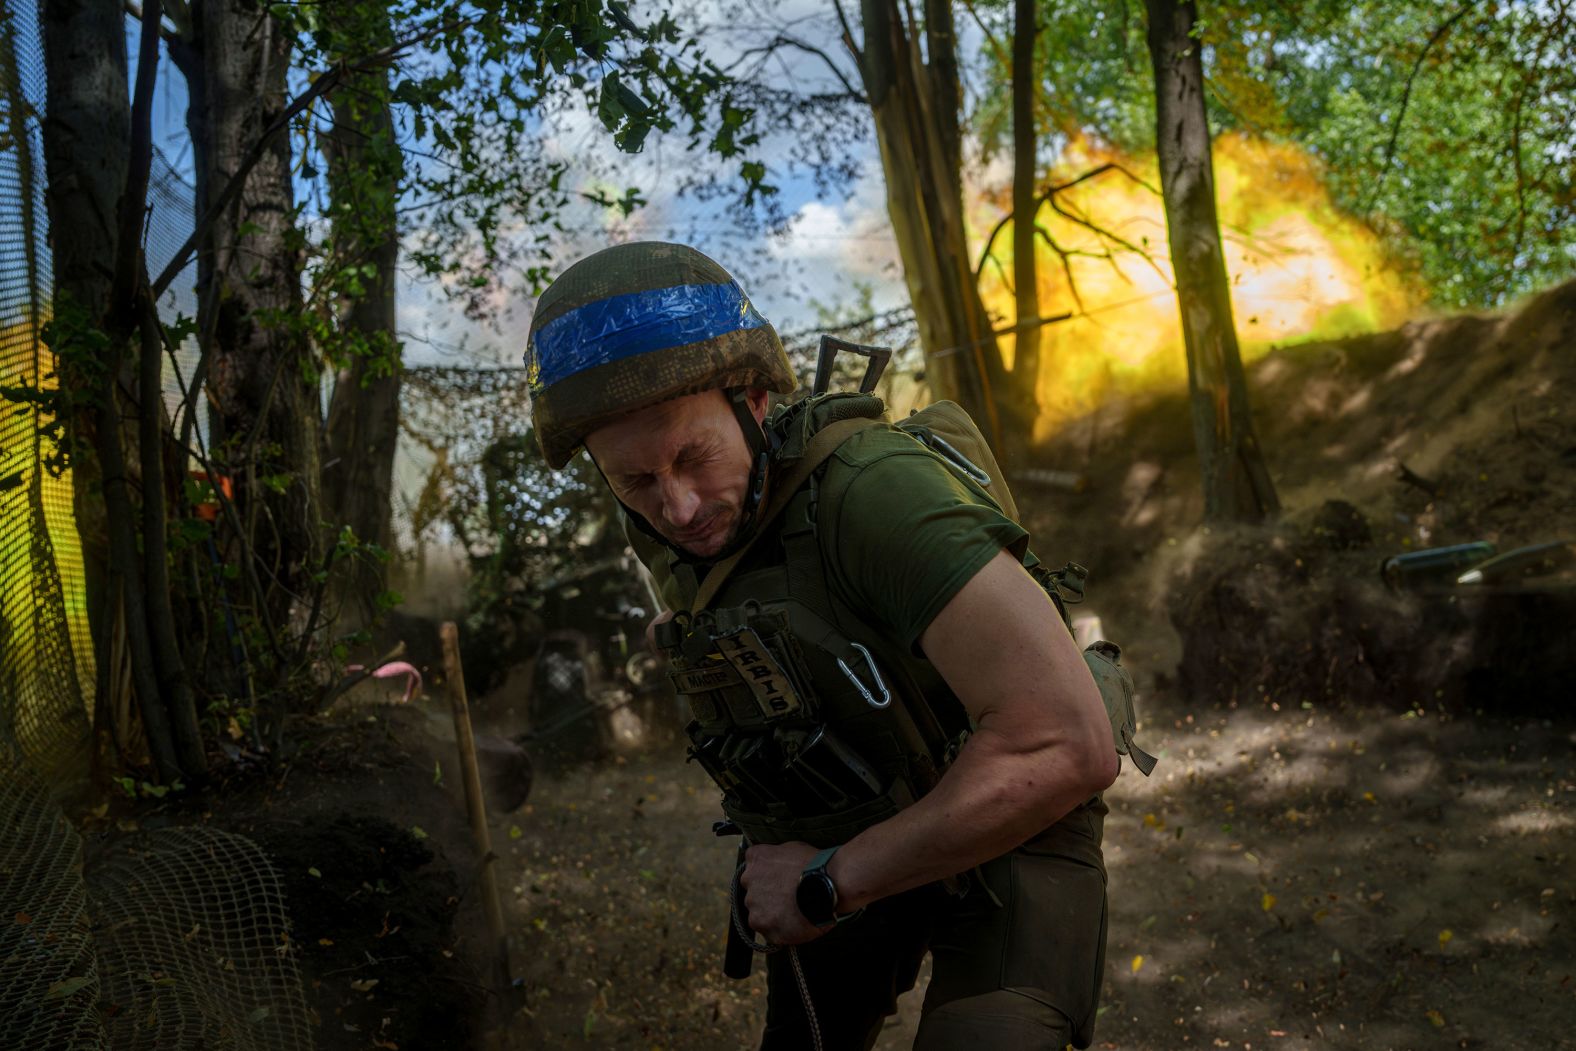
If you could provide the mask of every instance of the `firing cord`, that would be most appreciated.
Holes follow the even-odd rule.
[[[740,910],[742,895],[741,879],[746,866],[741,863],[737,868],[733,877],[730,898],[730,910],[735,932],[748,948],[759,954],[769,955],[780,951],[786,947],[755,939],[753,931],[744,923]],[[786,946],[810,1029],[814,1051],[824,1051],[822,1036],[810,993],[806,976],[796,946]]]

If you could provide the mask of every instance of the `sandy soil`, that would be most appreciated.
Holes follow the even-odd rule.
[[[1096,1047],[1145,1049],[1185,1047],[1378,1048],[1445,1046],[1543,1049],[1576,1047],[1569,1023],[1576,1011],[1576,723],[1474,723],[1439,717],[1296,708],[1185,711],[1175,700],[1153,699],[1147,729],[1163,763],[1151,781],[1128,769],[1111,792],[1107,844],[1113,907],[1108,972]],[[546,777],[530,805],[504,823],[515,952],[534,994],[518,1035],[535,1047],[728,1048],[753,1046],[763,1014],[764,982],[729,983],[718,970],[732,845],[710,837],[716,796],[701,774],[676,759],[676,749]],[[881,1049],[907,1048],[917,1020],[918,992],[883,1034]]]

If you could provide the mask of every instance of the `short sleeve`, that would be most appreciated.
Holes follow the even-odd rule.
[[[870,455],[841,458],[826,479],[838,488],[830,524],[823,520],[820,538],[824,555],[853,607],[877,619],[904,647],[916,652],[918,639],[942,609],[972,577],[1005,548],[1028,566],[1036,561],[1028,551],[1029,533],[1007,517],[983,491],[959,476],[906,435],[896,435],[897,442],[875,438],[892,448]]]

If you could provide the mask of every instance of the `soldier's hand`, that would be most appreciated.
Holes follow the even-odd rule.
[[[745,855],[745,868],[740,880],[745,897],[749,926],[757,935],[774,945],[796,945],[814,940],[826,932],[812,924],[800,913],[796,903],[797,886],[803,870],[816,855],[817,849],[810,844],[795,842],[781,845],[759,845],[748,848]]]

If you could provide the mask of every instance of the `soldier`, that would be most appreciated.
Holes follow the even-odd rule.
[[[770,954],[764,1049],[868,1049],[929,951],[934,962],[916,1049],[1088,1047],[1104,968],[1106,903],[1101,796],[1119,767],[1102,693],[1045,588],[1026,533],[984,488],[992,479],[953,448],[884,422],[879,398],[832,393],[769,409],[769,394],[790,394],[796,380],[776,334],[722,267],[692,248],[639,242],[600,251],[569,268],[540,296],[526,352],[534,426],[547,462],[557,470],[584,446],[625,510],[631,543],[655,576],[671,613],[655,632],[692,714],[689,753],[723,789],[724,831],[744,834],[730,935],[729,974],[748,974],[747,945]]]

